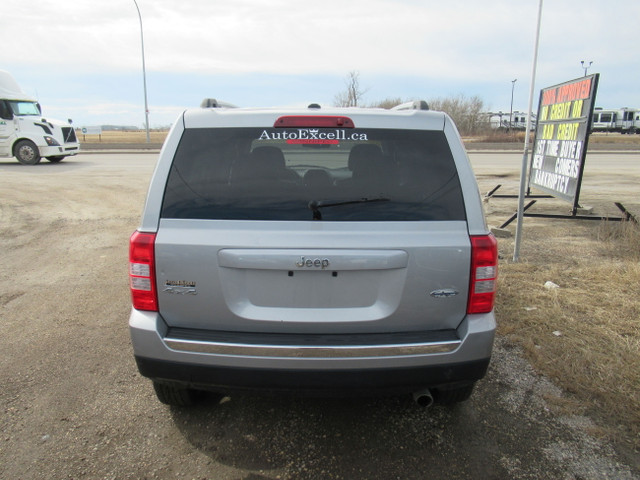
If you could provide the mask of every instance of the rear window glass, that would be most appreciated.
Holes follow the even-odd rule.
[[[189,129],[184,132],[173,162],[166,187],[161,217],[183,219],[369,221],[465,220],[465,216],[460,185],[452,155],[443,132],[431,131],[383,129],[217,128],[213,129]]]

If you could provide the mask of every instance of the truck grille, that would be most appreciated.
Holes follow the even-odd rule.
[[[77,142],[77,140],[74,129],[70,127],[63,127],[62,130],[64,141],[66,143],[73,143]]]

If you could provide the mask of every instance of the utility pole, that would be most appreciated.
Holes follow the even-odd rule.
[[[146,73],[145,61],[144,50],[144,45],[143,28],[141,14],[136,0],[133,0],[137,10],[139,18],[140,26],[141,39],[142,59],[143,81],[144,97],[145,115],[146,137],[146,142],[150,144],[149,121],[149,114],[147,96]]]
[[[512,83],[511,100],[510,114],[509,127],[506,132],[509,132],[512,125],[513,119],[513,107],[514,91],[515,83],[518,79],[514,79],[511,83]]]

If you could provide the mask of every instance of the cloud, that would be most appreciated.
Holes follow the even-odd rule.
[[[343,73],[354,69],[375,73],[394,69],[412,74],[461,77],[470,70],[481,70],[488,57],[496,64],[495,47],[500,47],[500,38],[511,39],[504,45],[521,45],[517,32],[520,27],[506,20],[532,8],[503,1],[494,1],[482,4],[454,1],[444,5],[428,2],[373,0],[306,2],[243,0],[222,3],[197,0],[182,2],[186,8],[177,8],[174,0],[138,0],[143,19],[146,59],[148,70],[210,73],[265,73],[278,74]],[[25,50],[11,50],[6,53],[8,63],[20,61],[23,51],[32,52],[34,62],[53,64],[76,71],[126,70],[140,67],[140,33],[137,12],[132,1],[56,3],[33,1],[8,0],[11,5],[2,23],[3,32],[11,39],[14,33],[25,45]],[[35,35],[22,35],[24,25],[36,25]]]
[[[365,100],[373,101],[392,96],[432,98],[459,94],[478,95],[495,108],[506,108],[510,99],[512,79],[517,78],[515,104],[525,109],[528,94],[538,2],[447,0],[326,0],[319,2],[280,0],[234,0],[226,3],[203,0],[138,0],[143,21],[150,109],[165,122],[175,105],[196,106],[203,96],[214,96],[243,105],[288,104],[312,100],[328,104],[344,86],[343,80],[348,71],[360,71],[362,84],[370,89]],[[111,0],[52,2],[45,0],[4,0],[0,28],[5,39],[2,68],[12,71],[26,92],[41,97],[46,108],[68,98],[82,99],[83,106],[77,110],[79,115],[126,115],[94,109],[92,105],[131,105],[130,115],[139,123],[142,99],[140,23],[133,0]],[[640,1],[618,0],[614,7],[597,0],[557,0],[544,4],[536,89],[583,75],[579,60],[594,61],[590,72],[602,73],[598,105],[640,105],[638,89],[630,79],[637,78],[640,68],[635,49],[637,20],[640,16]]]
[[[143,20],[146,60],[148,71],[206,74],[341,74],[353,70],[375,74],[395,72],[445,79],[477,78],[480,82],[499,76],[525,75],[531,62],[537,7],[536,2],[515,2],[504,0],[488,0],[480,3],[458,0],[445,2],[404,0],[325,0],[321,2],[293,2],[285,0],[235,0],[231,2],[212,2],[205,0],[183,0],[178,7],[174,0],[138,0]],[[9,4],[4,10],[0,26],[7,39],[19,39],[22,48],[7,48],[4,53],[6,63],[25,61],[24,51],[31,52],[28,61],[55,66],[77,72],[128,71],[141,68],[140,28],[136,8],[132,0],[53,3],[41,0],[4,0]],[[541,44],[541,72],[576,62],[586,55],[603,62],[628,62],[635,40],[635,23],[640,14],[640,4],[624,1],[624,9],[605,8],[595,0],[582,2],[579,9],[571,0],[559,0],[544,7]],[[615,24],[615,35],[606,35]],[[31,35],[23,35],[27,25]]]

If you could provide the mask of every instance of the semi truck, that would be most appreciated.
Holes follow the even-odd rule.
[[[9,72],[0,70],[0,157],[14,157],[21,163],[27,165],[36,165],[43,157],[53,163],[58,163],[68,156],[77,155],[80,146],[70,119],[66,122],[43,117],[41,106],[37,100],[24,93],[18,84]]]

